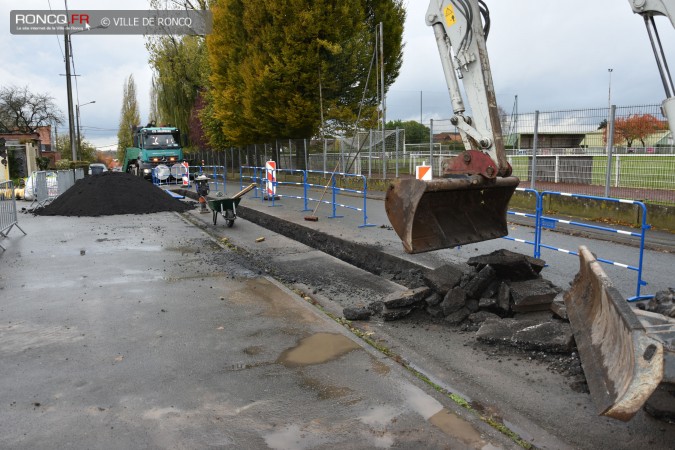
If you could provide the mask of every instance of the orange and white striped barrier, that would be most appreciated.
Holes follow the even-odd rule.
[[[183,172],[182,181],[182,185],[185,186],[189,186],[189,165],[187,161],[183,161],[182,165],[184,169]]]
[[[276,184],[277,180],[276,175],[276,162],[271,160],[266,162],[265,168],[266,176],[266,196],[269,198],[276,198]]]

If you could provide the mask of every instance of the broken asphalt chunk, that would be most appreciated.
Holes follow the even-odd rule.
[[[422,305],[424,299],[430,294],[430,290],[427,286],[417,288],[393,293],[388,295],[384,300],[384,304],[388,309],[405,308]]]
[[[521,281],[535,279],[545,266],[545,261],[540,259],[517,253],[504,249],[500,249],[489,254],[473,257],[468,260],[468,264],[480,268],[489,264],[493,268],[500,277],[516,281]]]
[[[390,310],[386,309],[382,312],[382,316],[385,321],[393,321],[401,319],[407,316],[412,312],[414,308],[399,308]]]
[[[456,287],[449,291],[446,295],[443,300],[439,305],[443,312],[443,316],[447,316],[457,311],[465,306],[466,302],[466,294],[465,290],[459,287]]]
[[[551,321],[542,322],[534,320],[502,319],[487,319],[476,334],[478,341],[493,344],[506,344],[528,350],[539,350],[560,353],[571,353],[574,348],[574,340],[571,327],[566,323]]]
[[[423,279],[429,287],[439,294],[443,296],[451,289],[459,284],[466,269],[454,264],[446,264],[424,274]]]
[[[512,282],[510,286],[511,296],[513,300],[512,310],[516,312],[524,312],[548,310],[553,300],[558,294],[559,290],[547,280],[543,279],[536,279],[526,281]]]
[[[479,298],[480,296],[488,287],[495,280],[496,272],[491,266],[487,265],[480,270],[477,275],[470,280],[464,288],[468,297],[473,298]]]
[[[343,315],[345,319],[350,320],[369,320],[373,312],[369,308],[365,307],[347,307],[343,309]]]

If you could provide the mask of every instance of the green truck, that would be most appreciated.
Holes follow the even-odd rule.
[[[152,169],[160,165],[164,165],[170,167],[175,164],[183,161],[183,152],[181,147],[180,132],[176,127],[161,127],[147,126],[145,127],[135,127],[133,134],[133,147],[126,148],[122,171],[134,174],[148,179],[152,179]]]

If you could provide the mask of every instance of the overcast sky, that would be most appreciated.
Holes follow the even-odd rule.
[[[613,69],[611,76],[611,102],[619,106],[659,104],[665,96],[642,19],[633,13],[627,0],[486,0],[492,19],[488,48],[498,102],[507,112],[511,112],[517,95],[519,112],[546,111],[606,107],[608,103],[609,68]],[[76,103],[97,102],[81,107],[81,122],[84,135],[98,147],[115,146],[124,79],[132,73],[136,81],[142,121],[147,121],[151,75],[143,36],[88,36],[83,33],[72,36],[77,82]],[[429,3],[425,0],[408,0],[404,42],[404,63],[398,80],[390,89],[387,99],[387,119],[421,120],[449,118],[451,108],[433,32],[423,20]],[[65,70],[63,55],[63,36],[37,36],[11,35],[9,31],[9,12],[13,9],[64,9],[64,0],[0,0],[0,49],[0,85],[28,86],[31,91],[51,94],[65,115],[67,108]],[[140,0],[68,0],[68,8],[72,10],[101,9],[148,9],[147,2]],[[675,32],[666,18],[656,18],[669,63],[675,68]]]

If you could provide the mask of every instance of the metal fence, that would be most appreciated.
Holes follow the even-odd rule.
[[[38,171],[32,173],[27,182],[24,192],[25,199],[32,201],[31,205],[35,205],[40,208],[53,200],[74,185],[77,180],[84,178],[84,170],[80,169],[55,171]]]
[[[642,200],[675,205],[675,144],[659,105],[617,107],[613,116],[610,108],[603,108],[517,114],[501,118],[508,159],[521,183],[521,187]],[[442,176],[442,161],[459,153],[463,148],[460,134],[449,118],[427,122],[432,139],[427,142],[408,143],[403,130],[379,130],[361,131],[354,138],[277,140],[271,143],[256,144],[219,151],[203,151],[190,156],[200,164],[225,166],[232,177],[236,177],[241,166],[263,166],[267,160],[276,160],[278,169],[332,171],[363,175],[371,179],[387,179],[414,176],[415,166],[425,163],[431,165],[435,176]],[[610,129],[614,130],[611,149],[607,144]]]
[[[7,238],[10,231],[15,227],[21,231],[25,235],[26,235],[25,231],[19,227],[16,201],[14,191],[13,181],[6,181],[4,182],[0,182],[0,239]],[[0,248],[5,252],[5,247],[0,244]]]

